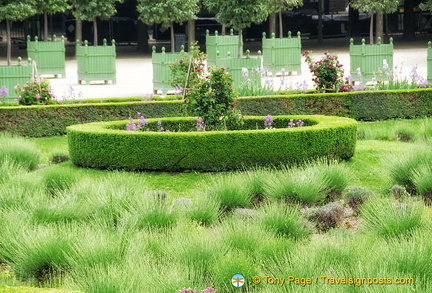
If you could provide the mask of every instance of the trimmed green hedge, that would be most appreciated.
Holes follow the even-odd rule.
[[[155,170],[175,171],[184,170],[217,171],[243,168],[243,167],[301,163],[305,161],[319,157],[324,157],[340,159],[348,159],[354,155],[357,131],[357,121],[348,118],[325,116],[273,116],[274,121],[283,119],[286,123],[290,118],[304,120],[308,126],[291,128],[225,131],[189,132],[154,132],[117,130],[125,127],[127,121],[101,122],[71,126],[67,128],[70,156],[73,163],[79,166],[102,169]],[[184,118],[171,118],[157,119],[167,125],[173,122],[193,124],[196,120],[190,117]],[[266,117],[245,117],[246,125],[262,125]],[[154,123],[158,120],[149,120]]]
[[[313,115],[317,114],[349,117],[358,120],[382,120],[396,118],[414,118],[432,115],[432,89],[380,91],[372,91],[326,94],[306,94],[260,97],[244,97],[237,100],[237,107],[246,115]],[[182,101],[149,101],[147,102],[103,103],[68,105],[4,107],[0,107],[0,131],[8,131],[15,134],[37,137],[65,134],[67,126],[76,124],[100,121],[125,119],[129,117],[135,118],[136,112],[141,112],[146,118],[163,117],[175,117],[182,116]]]
[[[117,120],[131,117],[135,118],[138,111],[147,117],[172,117],[180,115],[181,107],[179,101],[172,101],[156,102],[150,101],[148,102],[106,103],[90,104],[78,104],[34,106],[0,107],[0,131],[7,131],[14,134],[35,137],[62,135],[66,134],[66,127],[72,125],[98,121]]]

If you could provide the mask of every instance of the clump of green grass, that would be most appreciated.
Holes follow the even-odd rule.
[[[195,200],[190,210],[187,212],[187,216],[193,221],[194,221],[200,225],[209,226],[215,223],[218,219],[220,215],[219,204],[216,200],[211,197],[207,196],[201,195],[201,197],[196,199]]]
[[[169,229],[173,228],[176,224],[178,220],[177,210],[171,210],[167,203],[166,199],[166,195],[160,198],[160,192],[156,195],[152,192],[149,194],[144,194],[143,196],[147,200],[140,202],[128,202],[129,206],[128,209],[130,214],[129,219],[130,224],[137,229]]]
[[[335,162],[319,161],[307,165],[303,167],[288,169],[284,169],[268,180],[267,187],[267,191],[268,196],[278,199],[284,199],[290,202],[298,202],[308,204],[314,204],[342,197],[341,196],[342,192],[348,184],[351,172],[345,167]]]
[[[70,189],[77,180],[76,172],[72,169],[68,168],[63,168],[60,166],[54,166],[45,169],[42,175],[42,180],[47,192],[53,195]]]
[[[432,167],[432,150],[429,146],[417,145],[417,146],[402,154],[392,156],[387,159],[387,163],[390,174],[393,180],[398,184],[406,188],[409,193],[416,193],[416,186],[414,182],[415,173],[419,173],[419,170],[423,168],[428,168]]]
[[[30,231],[23,233],[19,239],[14,239],[12,248],[11,246],[13,266],[18,276],[28,279],[33,279],[39,284],[48,284],[58,282],[64,272],[68,269],[69,265],[66,256],[71,250],[69,239],[68,231],[51,227],[38,226],[40,227],[35,227]]]
[[[75,198],[72,194],[68,194],[64,195],[62,194],[55,198],[50,198],[49,201],[41,201],[38,205],[34,207],[32,213],[33,221],[40,224],[45,223],[45,224],[54,223],[68,223],[76,221],[84,221],[90,218],[91,213],[93,212],[94,208],[87,203],[84,199]]]
[[[223,211],[230,211],[238,207],[249,207],[251,203],[252,196],[249,190],[245,181],[244,176],[240,176],[236,174],[228,174],[230,175],[220,176],[214,180],[210,187],[208,191],[208,196],[213,198],[219,202],[220,206]]]
[[[432,200],[432,164],[428,166],[424,166],[418,169],[414,172],[413,178],[413,182],[415,186],[417,191],[424,199],[427,204],[431,204]]]
[[[213,273],[214,271],[213,279],[214,287],[218,289],[218,291],[223,292],[238,292],[238,288],[233,287],[230,281],[234,275],[241,273],[246,278],[244,287],[243,287],[246,292],[251,291],[253,286],[248,280],[254,276],[259,275],[257,268],[254,264],[253,260],[250,256],[251,254],[244,253],[240,252],[229,252],[219,259],[217,263],[214,264]]]
[[[392,200],[380,198],[371,198],[362,206],[361,211],[362,217],[365,223],[365,228],[378,234],[385,237],[404,236],[408,235],[418,228],[422,225],[422,214],[424,208],[422,202],[409,201],[405,202],[395,202]]]
[[[411,127],[398,127],[395,131],[396,140],[404,142],[411,142],[415,140],[416,135],[416,131]]]
[[[323,190],[326,188],[325,183],[318,174],[310,169],[302,172],[296,169],[294,170],[284,170],[283,172],[276,174],[273,178],[269,180],[266,193],[270,198],[278,199],[282,199],[288,202],[312,204],[323,200],[326,196]]]
[[[218,227],[220,230],[221,243],[226,246],[237,251],[244,251],[251,254],[258,248],[262,240],[268,236],[268,233],[258,227],[254,227],[254,221],[250,219],[245,219],[237,217],[229,217]]]
[[[40,161],[41,155],[34,143],[30,141],[20,137],[10,135],[6,133],[0,133],[0,166],[6,161],[4,160],[9,160],[21,166],[27,170],[33,170],[37,168]]]
[[[430,142],[430,141],[432,138],[432,119],[428,118],[424,118],[423,120],[422,118],[419,128],[419,133],[420,139],[426,142]]]
[[[308,236],[313,232],[309,224],[302,216],[302,215],[298,209],[292,206],[284,204],[273,203],[267,205],[261,210],[262,214],[261,215],[260,220],[264,228],[276,234],[276,235],[291,238],[297,240],[302,239]]]

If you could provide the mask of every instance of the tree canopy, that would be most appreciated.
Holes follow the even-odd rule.
[[[137,10],[139,14],[139,20],[148,25],[157,24],[161,24],[163,27],[171,29],[171,51],[174,52],[175,45],[174,42],[174,33],[173,22],[184,22],[195,18],[196,15],[199,11],[199,0],[168,0],[164,1],[156,0],[138,0]]]
[[[123,2],[123,0],[69,0],[71,9],[73,14],[77,20],[82,20],[93,21],[94,37],[94,44],[96,45],[98,44],[97,29],[97,18],[104,19],[108,19],[116,13],[116,9],[115,6],[116,2]]]
[[[216,2],[218,8],[215,12],[215,17],[217,21],[226,25],[234,29],[239,31],[244,29],[248,27],[253,23],[258,24],[262,22],[267,18],[269,13],[268,10],[267,1],[263,0],[230,0],[214,1],[208,0],[203,2],[205,5],[209,5],[210,2]],[[211,7],[213,6],[207,6],[207,7]]]
[[[0,21],[7,20],[14,21],[21,21],[31,16],[36,14],[36,6],[35,8],[36,0],[0,0]]]
[[[399,4],[399,0],[382,0],[378,1],[374,0],[352,0],[349,5],[353,8],[361,12],[372,12],[371,17],[370,32],[370,36],[371,44],[373,41],[373,13],[376,12],[377,14],[377,26],[376,24],[377,37],[381,37],[383,34],[383,14],[391,13],[395,12],[398,8]]]
[[[54,14],[58,12],[63,12],[66,10],[67,6],[67,0],[46,0],[44,1],[37,1],[36,6],[37,12],[40,13],[44,14],[44,35],[46,40],[48,36],[48,19],[47,15],[50,14]]]
[[[283,36],[282,14],[283,9],[284,10],[291,10],[295,7],[299,7],[303,4],[303,0],[267,0],[268,10],[269,13],[278,13],[279,15],[279,30],[280,38],[284,37]]]
[[[36,8],[36,0],[0,0],[0,21],[6,20],[7,28],[7,61],[9,66],[11,63],[11,42],[10,31],[12,22],[21,21],[37,13]]]

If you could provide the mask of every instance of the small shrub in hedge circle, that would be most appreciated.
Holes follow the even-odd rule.
[[[217,68],[215,67],[210,69],[209,75],[205,75],[197,76],[194,84],[194,88],[189,89],[186,95],[185,103],[186,107],[186,111],[189,115],[201,117],[205,124],[206,130],[224,130],[229,119],[229,123],[241,124],[242,116],[240,112],[235,107],[235,101],[236,93],[232,87],[232,77],[228,74],[226,72],[224,68]]]
[[[51,104],[49,103],[55,99],[55,97],[51,89],[49,80],[45,79],[32,78],[32,79],[22,86],[18,84],[15,88],[16,93],[18,96],[18,103],[22,105]]]

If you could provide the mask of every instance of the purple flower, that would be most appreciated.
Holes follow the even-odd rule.
[[[264,126],[267,128],[271,129],[272,127],[273,119],[271,115],[269,115],[271,114],[267,115],[264,122]]]
[[[295,124],[293,120],[294,119],[290,119],[290,121],[288,123],[288,128],[293,128],[291,127],[295,126]]]
[[[8,94],[8,89],[4,86],[2,86],[0,90],[0,97],[4,97],[4,98],[8,96],[9,92]]]

